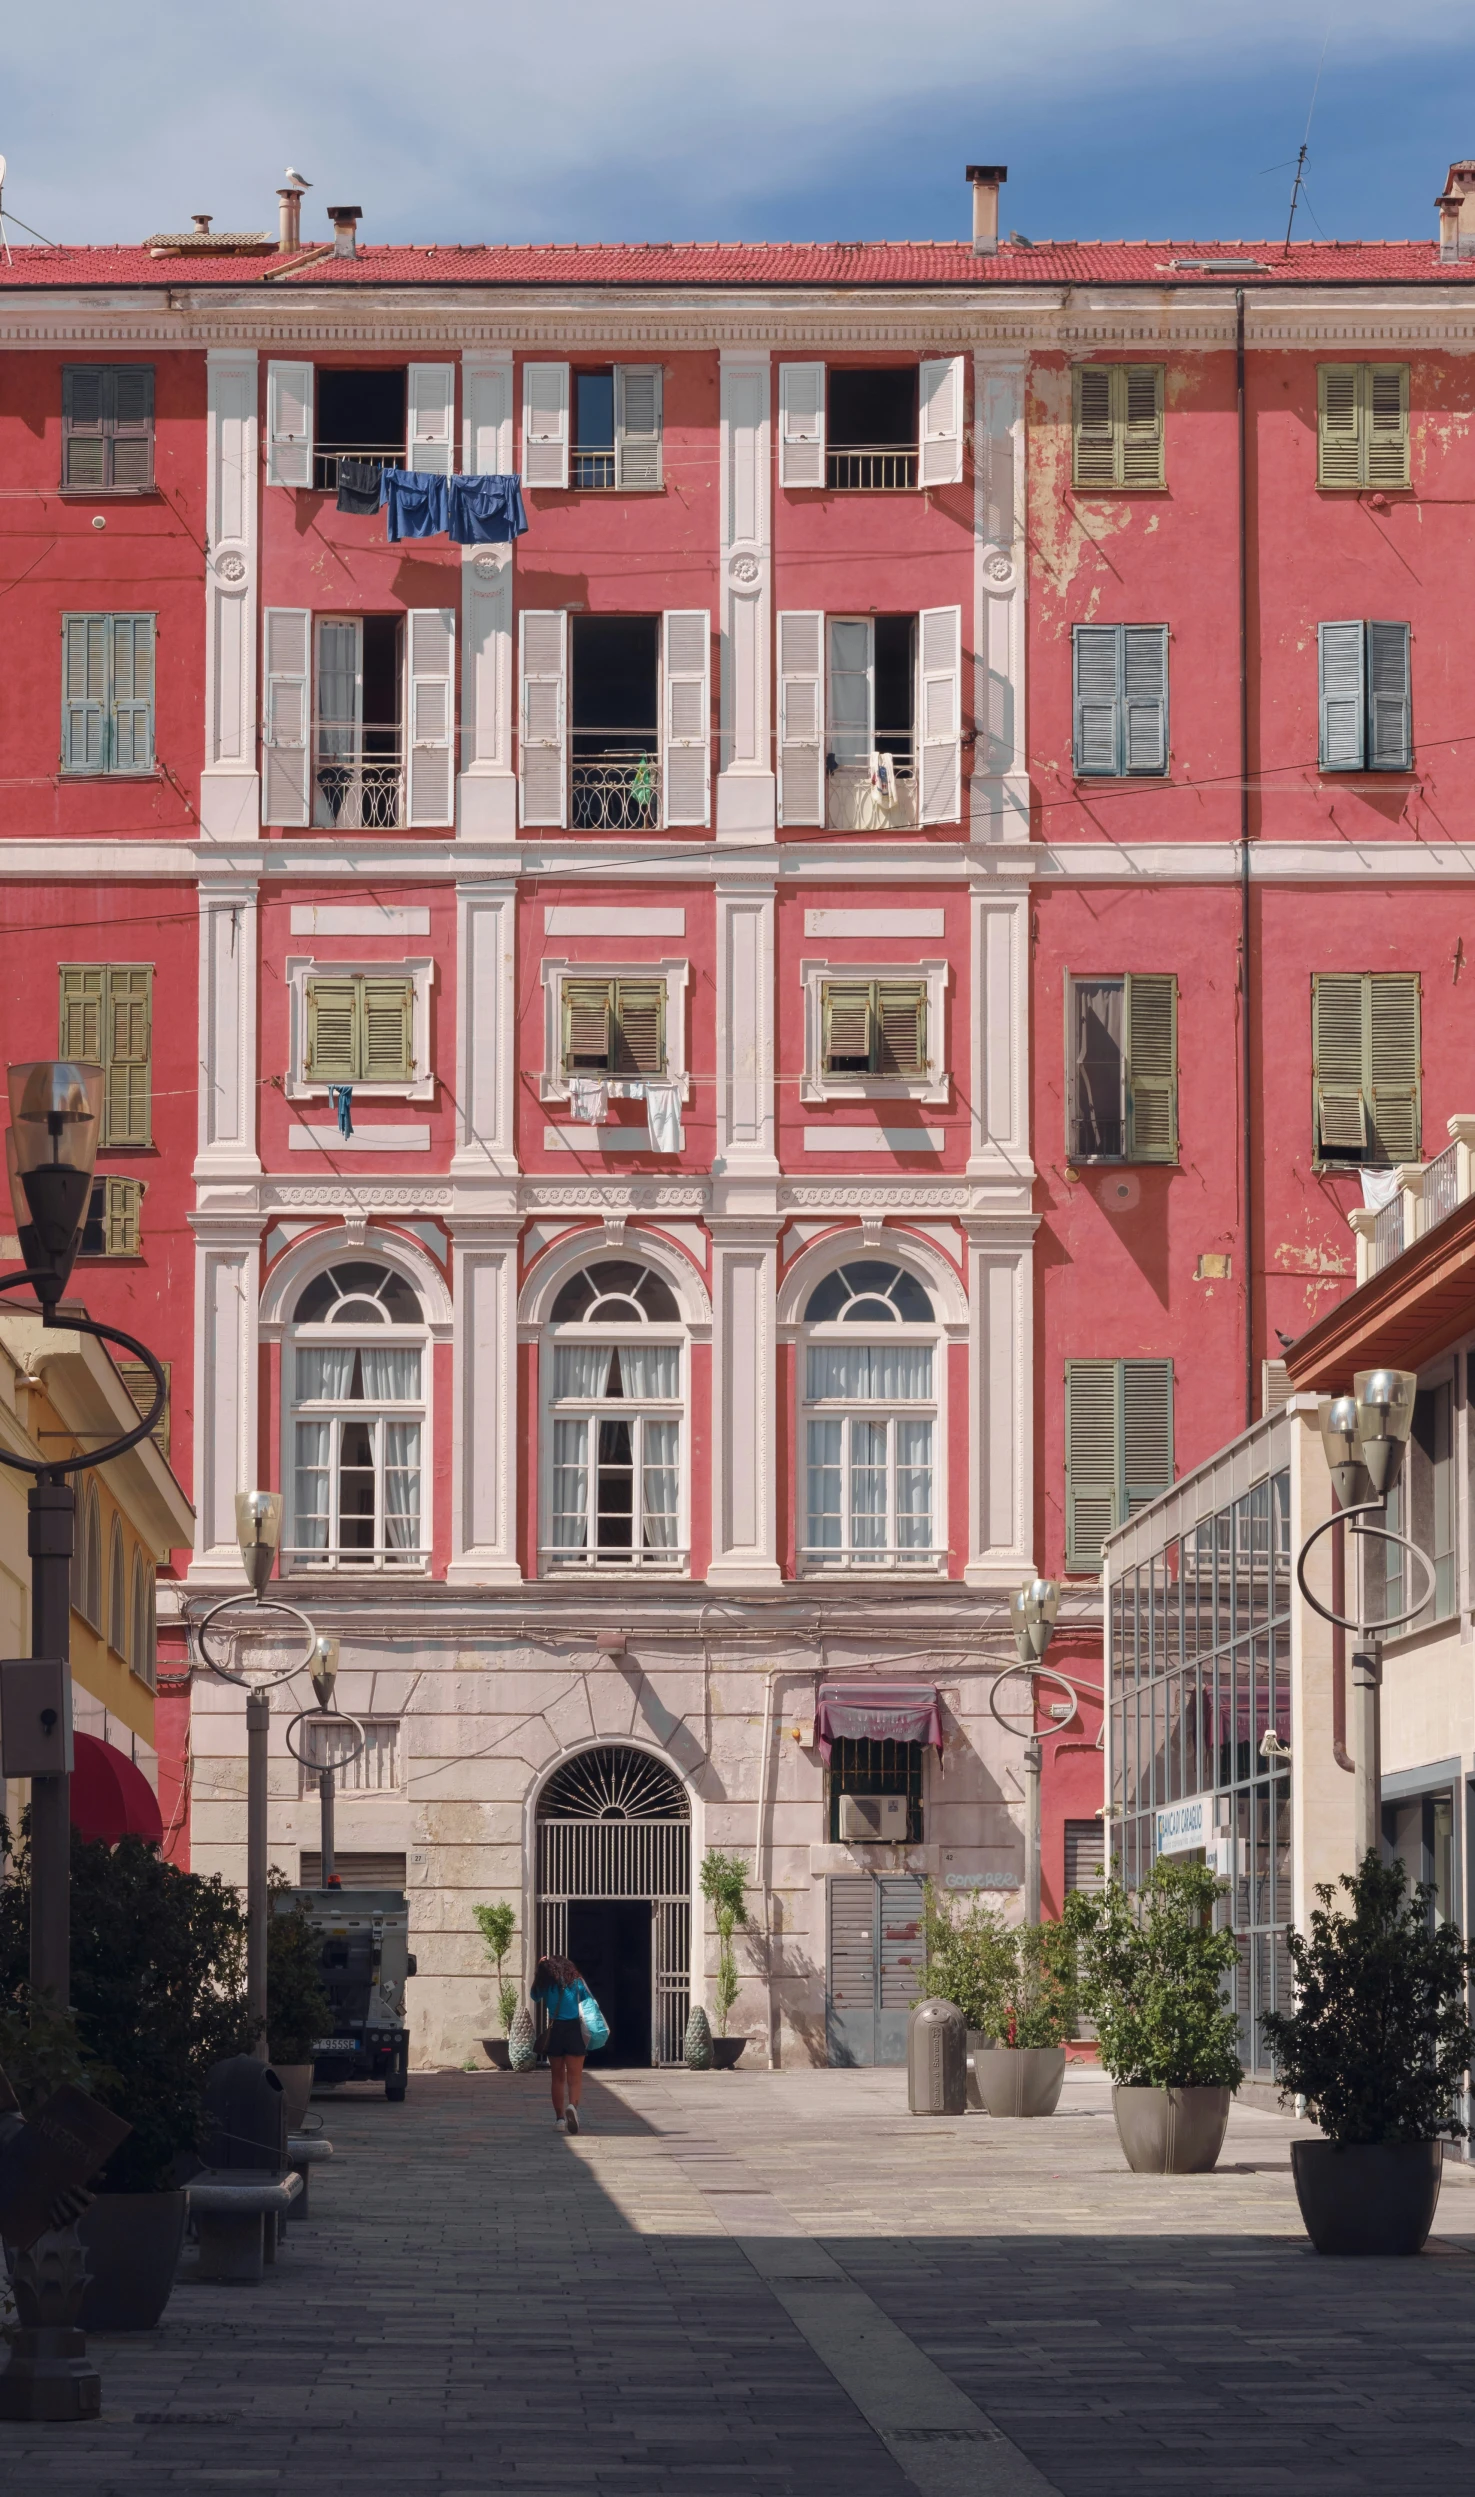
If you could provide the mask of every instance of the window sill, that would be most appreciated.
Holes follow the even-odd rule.
[[[1319,780],[1337,785],[1375,779],[1382,785],[1403,782],[1412,787],[1421,786],[1415,766],[1411,765],[1394,765],[1328,766],[1318,763]]]
[[[74,1265],[94,1269],[127,1265],[138,1266],[146,1263],[146,1257],[142,1251],[121,1253],[102,1252],[89,1254],[79,1252]]]
[[[1317,479],[1315,491],[1339,497],[1356,495],[1370,498],[1381,495],[1386,498],[1398,496],[1405,497],[1412,501],[1417,499],[1415,490],[1408,481],[1392,485],[1367,481],[1352,483],[1325,481]]]
[[[1127,497],[1149,496],[1164,497],[1170,492],[1166,481],[1150,484],[1091,484],[1073,480],[1070,490],[1073,498],[1097,501]]]
[[[153,500],[162,503],[165,499],[161,489],[155,484],[140,486],[88,487],[63,484],[54,490],[61,499],[78,502]]]
[[[421,1081],[392,1083],[370,1082],[355,1078],[334,1079],[320,1084],[296,1078],[289,1079],[283,1088],[284,1098],[291,1103],[319,1103],[328,1107],[330,1092],[346,1087],[351,1091],[355,1110],[364,1104],[401,1101],[424,1104],[433,1102],[436,1096],[436,1082],[433,1076]]]
[[[951,1099],[951,1076],[945,1072],[937,1076],[926,1075],[913,1078],[888,1078],[835,1075],[807,1075],[801,1080],[800,1101],[806,1105],[830,1103],[845,1104],[867,1101],[915,1101],[932,1106],[947,1106]]]
[[[58,776],[63,783],[92,783],[126,781],[138,784],[153,783],[162,784],[166,776],[156,765],[139,771],[79,770],[62,767]]]
[[[1072,765],[1072,778],[1075,785],[1089,788],[1106,783],[1143,782],[1150,780],[1157,782],[1171,781],[1171,769],[1167,766],[1152,771],[1091,773]]]
[[[1160,1169],[1177,1170],[1182,1167],[1181,1156],[1142,1158],[1125,1155],[1119,1156],[1096,1155],[1073,1152],[1068,1157],[1068,1168],[1078,1173],[1082,1170],[1138,1169],[1143,1170]]]

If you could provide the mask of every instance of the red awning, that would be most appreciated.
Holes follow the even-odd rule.
[[[938,1694],[935,1685],[894,1683],[869,1680],[851,1683],[824,1683],[819,1689],[815,1723],[816,1740],[823,1760],[828,1761],[836,1737],[923,1743],[944,1749]]]
[[[71,1823],[82,1836],[114,1845],[123,1835],[134,1834],[155,1845],[163,1843],[163,1825],[158,1801],[142,1772],[126,1754],[107,1742],[79,1731],[74,1736],[74,1768],[70,1783]]]

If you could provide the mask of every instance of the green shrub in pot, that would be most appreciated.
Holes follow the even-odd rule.
[[[700,1888],[713,1910],[719,1942],[719,1956],[714,1988],[718,2037],[727,2038],[727,2024],[741,1986],[733,1944],[736,1927],[747,1925],[746,1899],[747,1871],[744,1859],[713,1848],[705,1853],[699,1872]]]
[[[489,1957],[496,1968],[498,2011],[504,2036],[509,2036],[519,2001],[517,1985],[503,1974],[504,1962],[516,1930],[516,1909],[510,1902],[474,1904],[473,1914]]]
[[[1213,1924],[1213,1910],[1228,1888],[1207,1865],[1163,1856],[1134,1895],[1114,1878],[1095,1896],[1073,1891],[1066,1900],[1065,1929],[1079,1947],[1082,2006],[1096,2024],[1100,2061],[1113,2079],[1113,2112],[1129,2166],[1144,2173],[1190,2173],[1212,2168],[1222,2145],[1232,2095],[1243,2079],[1237,2016],[1225,1985],[1239,1958],[1233,1933]]]
[[[1074,2035],[1076,2020],[1075,1942],[1066,1928],[1058,1923],[1009,1927],[997,1910],[976,1897],[962,1916],[952,1913],[928,1883],[925,1893],[926,1992],[959,2006],[969,2030],[1005,2046],[1026,2049],[1058,2048]]]

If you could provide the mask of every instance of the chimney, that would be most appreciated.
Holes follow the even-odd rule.
[[[1464,160],[1450,165],[1446,191],[1435,203],[1440,215],[1440,258],[1442,262],[1454,262],[1475,254],[1475,160]]]
[[[328,212],[334,226],[334,257],[355,257],[357,249],[356,238],[356,225],[364,210],[357,205],[329,207]]]
[[[278,189],[279,213],[279,253],[297,252],[301,246],[300,232],[302,193],[295,185]]]
[[[191,221],[193,229],[198,234],[207,236],[210,232],[213,212],[191,212]]]
[[[975,256],[992,256],[998,252],[998,189],[1007,178],[1007,166],[971,165],[966,168],[966,177],[972,186],[973,202],[973,228],[972,249]]]

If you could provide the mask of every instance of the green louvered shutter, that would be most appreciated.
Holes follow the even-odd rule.
[[[104,1181],[104,1253],[108,1256],[134,1256],[141,1253],[141,1212],[146,1183],[133,1178],[110,1176]]]
[[[152,770],[154,746],[155,648],[155,618],[151,615],[123,615],[111,617],[112,694],[109,767],[118,773],[146,772]]]
[[[1118,776],[1122,770],[1120,678],[1122,655],[1121,627],[1078,625],[1073,628],[1074,697],[1074,770],[1078,776]]]
[[[1362,367],[1354,365],[1321,365],[1318,369],[1318,486],[1355,487],[1362,482]]]
[[[1318,631],[1320,727],[1320,768],[1324,771],[1359,771],[1364,768],[1366,751],[1365,665],[1365,629],[1361,620],[1319,624]]]
[[[1360,1159],[1368,1144],[1368,1107],[1365,1089],[1365,993],[1362,975],[1319,974],[1313,977],[1313,1077],[1317,1160]]]
[[[566,1072],[611,1072],[613,1058],[611,1029],[614,1003],[614,985],[611,981],[565,980],[562,988],[563,1062]]]
[[[1110,488],[1117,481],[1116,430],[1113,423],[1112,394],[1113,367],[1106,365],[1081,365],[1073,368],[1073,483],[1078,487]]]
[[[1379,1159],[1391,1165],[1416,1162],[1420,1157],[1420,985],[1416,974],[1377,974],[1367,978],[1368,1088],[1370,1099],[1372,1137]]]
[[[59,1056],[63,1061],[96,1065],[104,1064],[104,1051],[106,972],[102,965],[63,964],[59,969]]]
[[[154,417],[154,369],[149,366],[120,365],[109,369],[112,397],[109,483],[116,488],[146,489],[153,485]]]
[[[619,982],[616,993],[616,1071],[622,1074],[660,1076],[665,1072],[664,1014],[666,995],[664,982]]]
[[[823,1063],[825,1073],[868,1073],[871,1069],[871,1030],[872,988],[871,983],[829,981],[822,985]]]
[[[307,1058],[304,1072],[321,1083],[351,1083],[358,1072],[359,995],[356,980],[350,979],[312,978],[306,983],[307,1035]]]
[[[152,971],[149,966],[107,966],[106,971],[105,1063],[107,1076],[101,1142],[105,1145],[145,1146],[151,1143],[151,1003]]]
[[[1370,488],[1407,487],[1410,481],[1409,438],[1409,368],[1405,365],[1376,365],[1363,368],[1365,403],[1365,480]]]
[[[927,991],[925,983],[879,982],[876,987],[873,1025],[875,1036],[874,1072],[884,1076],[914,1076],[925,1072],[928,1065],[927,1016]]]
[[[100,772],[106,768],[109,682],[109,619],[102,615],[69,614],[63,618],[63,672],[62,764],[65,771]]]
[[[366,975],[357,983],[360,994],[360,1060],[357,1072],[366,1081],[407,1081],[413,1073],[413,980],[406,978],[384,978]]]
[[[92,366],[63,368],[62,486],[100,489],[106,484],[106,368]]]
[[[1404,772],[1412,769],[1410,627],[1405,623],[1372,620],[1366,625],[1367,709],[1367,769]]]
[[[1117,433],[1120,446],[1120,480],[1127,487],[1161,486],[1164,482],[1163,369],[1162,365],[1131,365],[1115,367],[1114,380],[1119,402]]]
[[[1068,1571],[1098,1571],[1104,1539],[1119,1522],[1119,1364],[1111,1360],[1079,1360],[1066,1362],[1066,1567]]]
[[[1128,975],[1126,979],[1125,1019],[1129,1132],[1127,1158],[1133,1162],[1172,1163],[1177,1160],[1176,978],[1172,975]]]
[[[1172,1363],[1159,1360],[1128,1360],[1121,1362],[1121,1515],[1125,1520],[1170,1488],[1173,1478]]]

